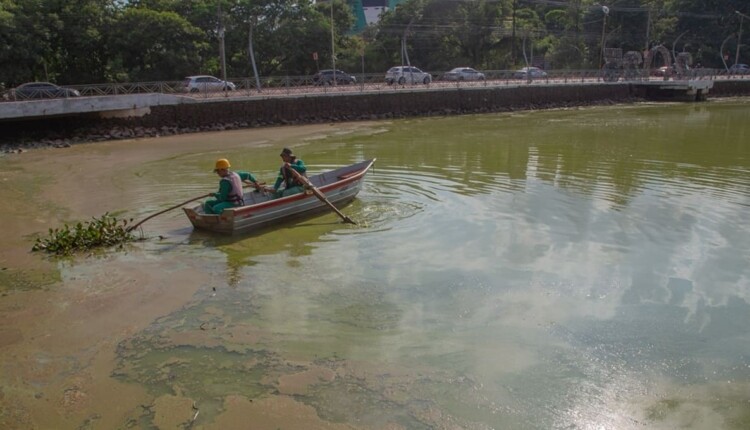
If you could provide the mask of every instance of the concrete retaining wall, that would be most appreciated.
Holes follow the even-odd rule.
[[[709,94],[709,98],[714,97],[746,96],[750,96],[750,80],[746,79],[741,80],[718,80],[714,81],[714,85]]]
[[[166,105],[153,107],[150,115],[130,120],[133,124],[145,127],[201,127],[217,124],[237,123],[241,126],[255,126],[419,116],[506,111],[627,102],[646,97],[644,92],[626,83],[617,84],[585,85],[550,85],[489,88],[472,88],[406,91],[382,93],[343,95],[321,95],[300,97],[221,101],[194,104]],[[715,82],[709,96],[750,95],[750,80]]]
[[[196,104],[152,107],[151,114],[140,118],[133,118],[130,122],[145,127],[198,127],[219,123],[239,123],[251,126],[385,118],[428,115],[440,115],[476,112],[490,112],[592,104],[604,101],[621,102],[634,99],[628,86],[624,85],[587,85],[531,86],[492,88],[467,88],[447,90],[425,90],[346,95],[323,95],[299,97],[207,102]]]
[[[220,130],[263,126],[437,115],[446,115],[620,103],[635,101],[646,96],[637,86],[626,83],[608,84],[522,85],[515,87],[439,89],[396,90],[389,92],[266,98],[262,99],[234,99],[151,106],[150,113],[140,117],[116,118],[103,118],[95,113],[83,114],[73,117],[38,120],[4,122],[0,123],[0,147],[5,150],[32,142],[55,146],[79,142],[176,134],[212,130]],[[750,80],[716,81],[708,97],[750,96]]]

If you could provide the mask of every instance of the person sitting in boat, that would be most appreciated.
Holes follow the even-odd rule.
[[[258,190],[261,188],[255,177],[250,172],[229,170],[230,164],[227,159],[220,159],[216,161],[214,172],[220,176],[219,189],[217,193],[213,193],[214,199],[204,202],[204,212],[207,214],[221,214],[227,208],[241,206],[244,204],[243,197],[243,182],[247,182],[251,184]]]
[[[303,161],[295,156],[292,150],[284,147],[280,155],[284,163],[279,170],[279,173],[275,182],[273,189],[269,189],[273,194],[275,198],[283,197],[303,192],[304,190],[304,184],[297,180],[290,170],[293,169],[301,175],[306,177],[306,167]]]

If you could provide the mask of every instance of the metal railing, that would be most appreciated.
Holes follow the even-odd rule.
[[[750,74],[732,74],[720,69],[694,69],[682,74],[655,75],[654,71],[616,69],[618,70],[550,70],[539,76],[529,76],[514,70],[499,70],[483,71],[486,79],[470,81],[448,81],[442,79],[442,73],[430,73],[432,80],[429,84],[388,84],[385,80],[385,73],[355,74],[356,83],[323,83],[314,81],[312,76],[277,76],[260,78],[260,88],[254,78],[246,77],[230,79],[236,88],[230,90],[209,87],[187,90],[182,81],[94,84],[65,86],[66,91],[18,91],[14,89],[4,91],[0,97],[1,102],[12,102],[43,99],[125,95],[130,94],[151,94],[155,93],[179,95],[200,99],[215,99],[221,97],[270,97],[303,95],[392,92],[403,90],[422,90],[533,85],[559,85],[563,84],[665,81],[675,81],[705,79],[717,80],[736,79],[750,79]]]

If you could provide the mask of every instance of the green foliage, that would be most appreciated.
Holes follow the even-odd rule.
[[[130,233],[127,227],[128,221],[118,219],[105,213],[101,218],[94,217],[91,222],[79,222],[72,227],[66,224],[63,228],[49,229],[48,236],[44,238],[37,238],[31,251],[43,251],[61,256],[69,255],[75,252],[88,250],[99,247],[108,247],[123,244],[135,240],[134,236]]]
[[[750,2],[743,0],[591,0],[545,1],[517,0],[405,0],[382,15],[379,23],[354,36],[350,31],[355,21],[350,6],[355,0],[336,0],[320,3],[307,0],[72,0],[65,1],[0,0],[0,88],[35,80],[49,80],[63,85],[121,81],[179,80],[190,74],[220,74],[219,29],[223,29],[228,78],[253,76],[249,54],[251,42],[259,74],[263,77],[309,75],[319,67],[330,67],[332,50],[336,55],[336,66],[351,72],[360,72],[363,49],[366,73],[382,72],[405,61],[433,73],[461,65],[492,70],[514,68],[527,61],[544,62],[551,68],[598,68],[604,35],[606,48],[640,51],[660,44],[676,52],[691,52],[693,59],[707,67],[724,67],[719,51],[722,45],[731,65],[739,52],[739,62],[750,63],[750,33],[745,29],[741,42],[738,32],[742,14],[750,15]],[[602,4],[610,9],[605,21]],[[331,46],[331,24],[334,30],[333,50]],[[406,55],[402,49],[402,40],[406,41]],[[311,56],[318,52],[318,64]]]
[[[195,74],[200,70],[201,54],[208,50],[208,45],[204,42],[205,35],[203,31],[193,25],[175,12],[163,12],[139,8],[126,10],[117,20],[112,32],[112,46],[121,56],[123,66],[127,69],[131,79],[140,81],[161,80],[181,80],[185,75]]]

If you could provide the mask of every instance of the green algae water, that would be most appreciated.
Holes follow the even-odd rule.
[[[693,104],[652,104],[453,117],[420,118],[370,123],[348,133],[326,133],[289,143],[314,173],[376,156],[377,161],[357,199],[342,210],[359,225],[344,225],[331,213],[244,237],[220,237],[192,230],[182,213],[157,219],[146,230],[165,239],[139,244],[121,259],[176,257],[207,277],[183,306],[118,342],[112,378],[144,388],[155,399],[186,399],[186,410],[145,407],[134,422],[144,428],[165,428],[166,415],[183,415],[176,422],[198,428],[288,428],[441,429],[747,429],[750,425],[750,106],[743,100]],[[204,134],[203,139],[232,140],[226,152],[192,152],[147,163],[138,169],[139,217],[157,210],[163,171],[176,164],[189,173],[170,180],[175,200],[198,193],[212,177],[202,170],[221,154],[270,183],[275,177],[279,147],[242,147],[243,132]],[[272,418],[273,403],[294,418]],[[86,262],[80,262],[76,274],[86,273]]]

